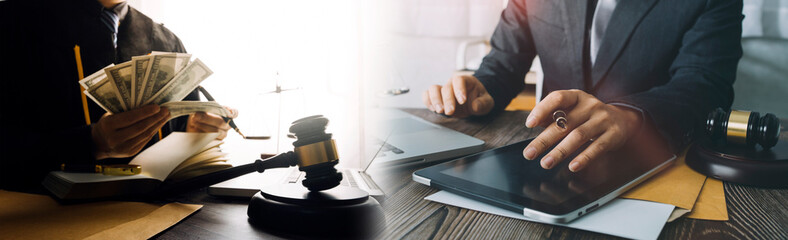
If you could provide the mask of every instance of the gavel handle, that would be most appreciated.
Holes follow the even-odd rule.
[[[259,159],[251,163],[230,168],[195,177],[186,180],[170,183],[166,183],[162,185],[153,193],[151,197],[158,197],[176,194],[212,185],[250,173],[255,172],[263,173],[265,169],[282,168],[295,166],[297,162],[297,158],[294,152],[290,151],[285,153],[280,154],[264,160]]]

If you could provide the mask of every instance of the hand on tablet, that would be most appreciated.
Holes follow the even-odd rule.
[[[634,109],[606,104],[595,97],[580,90],[562,90],[552,92],[532,110],[526,121],[526,126],[530,128],[538,126],[547,128],[523,150],[523,156],[530,160],[534,159],[552,146],[557,145],[554,149],[542,158],[540,163],[543,168],[550,169],[578,150],[583,145],[589,141],[594,141],[570,162],[569,168],[573,173],[581,170],[605,153],[620,147],[639,130],[642,120],[641,113]],[[553,113],[559,110],[565,112],[565,128],[560,127],[553,118]]]

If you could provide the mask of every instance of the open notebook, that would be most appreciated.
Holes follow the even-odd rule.
[[[165,182],[176,182],[231,167],[227,162],[226,154],[219,148],[222,142],[215,139],[219,133],[192,133],[174,132],[136,156],[129,164],[141,165],[142,171],[139,175],[125,176],[110,176],[99,173],[79,173],[56,171],[51,172],[45,179],[43,184],[52,194],[61,199],[68,200],[91,199],[124,196],[139,196],[152,193]]]

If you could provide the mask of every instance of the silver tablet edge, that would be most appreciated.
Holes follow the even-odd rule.
[[[413,181],[429,186],[430,186],[431,181],[430,179],[419,176],[414,172],[412,175]]]
[[[632,188],[642,182],[664,169],[673,163],[677,157],[675,153],[671,158],[648,172],[620,187],[614,191],[576,210],[566,214],[560,215],[553,215],[525,208],[523,210],[523,215],[529,218],[537,219],[543,221],[553,223],[567,223],[577,218],[601,207],[606,203],[614,199]]]

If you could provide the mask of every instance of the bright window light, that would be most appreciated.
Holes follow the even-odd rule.
[[[130,0],[131,5],[172,31],[180,38],[189,53],[203,61],[215,73],[202,84],[219,103],[239,109],[240,115],[236,122],[246,135],[271,134],[273,139],[259,142],[260,146],[256,153],[265,152],[275,153],[292,148],[291,140],[286,137],[287,129],[293,120],[315,114],[325,114],[331,121],[330,127],[336,138],[345,135],[357,135],[359,94],[358,86],[360,46],[360,17],[359,4],[357,0],[254,1],[162,0],[152,1]],[[298,89],[277,94],[269,92],[276,90],[277,80],[283,89]],[[349,140],[339,144],[352,145],[358,144]],[[232,132],[226,141],[230,142],[234,136]]]

